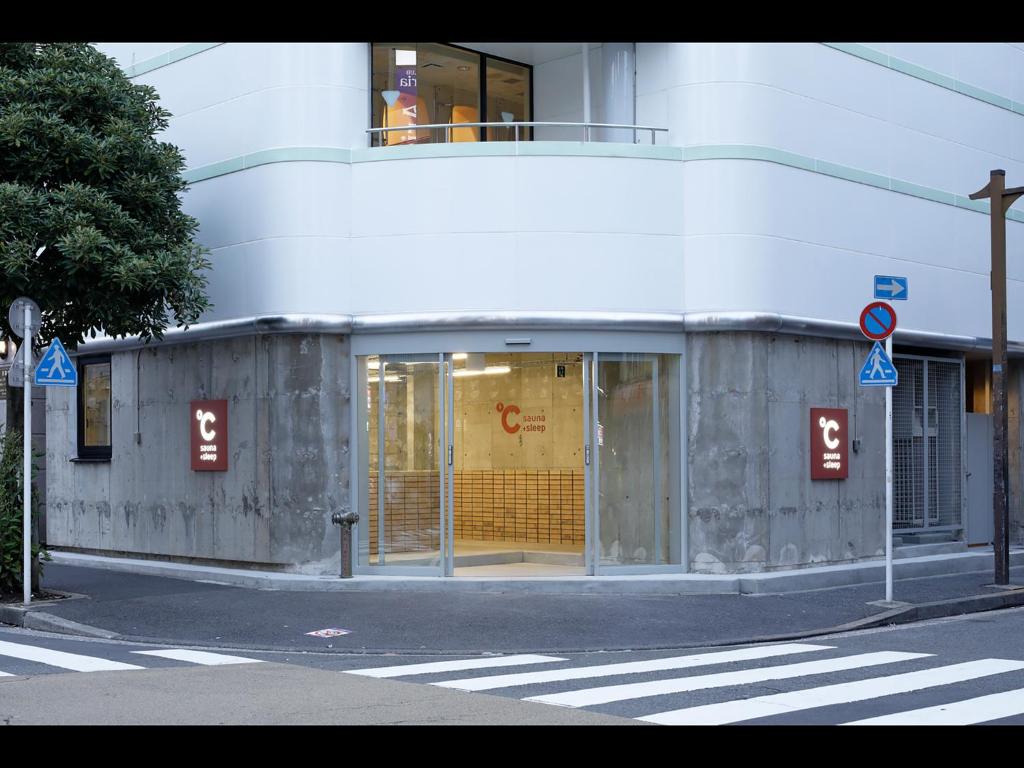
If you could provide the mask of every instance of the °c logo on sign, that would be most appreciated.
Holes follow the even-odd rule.
[[[228,423],[227,400],[208,400],[190,402],[191,469],[195,471],[224,471],[228,469]]]
[[[895,311],[891,306],[880,300],[867,305],[861,313],[859,323],[862,332],[869,340],[878,341],[886,339],[892,334],[896,327],[897,319]]]
[[[215,439],[217,433],[213,430],[208,428],[208,423],[216,421],[216,415],[211,411],[204,411],[200,409],[196,411],[196,418],[199,423],[200,433],[204,441],[211,441]]]
[[[505,405],[500,402],[496,404],[496,409],[501,415],[501,423],[504,430],[510,434],[515,434],[521,428],[521,424],[510,424],[508,420],[510,415],[517,415],[521,413],[520,408],[515,405]]]

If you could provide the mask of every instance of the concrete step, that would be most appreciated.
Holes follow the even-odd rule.
[[[968,550],[966,542],[958,541],[949,541],[937,543],[905,544],[893,547],[893,559],[898,559],[964,552]]]
[[[511,564],[518,563],[531,563],[553,565],[584,566],[583,554],[541,551],[511,550],[460,555],[456,547],[454,567],[468,567]],[[399,566],[423,566],[436,565],[437,554],[420,558],[394,558],[389,564]]]
[[[901,533],[894,534],[893,540],[895,546],[908,545],[928,544],[952,542],[957,540],[957,534],[946,531],[941,532]]]

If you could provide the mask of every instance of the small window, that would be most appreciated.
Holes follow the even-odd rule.
[[[79,358],[78,442],[78,459],[110,460],[111,455],[111,359],[109,355]]]

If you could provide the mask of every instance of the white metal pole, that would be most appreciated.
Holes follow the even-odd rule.
[[[886,505],[885,545],[886,561],[886,595],[885,599],[888,603],[893,601],[893,553],[892,549],[893,533],[893,457],[892,453],[893,425],[892,386],[886,386],[885,391],[885,493]],[[886,353],[892,361],[892,335],[886,339]]]
[[[24,372],[23,376],[24,390],[24,429],[23,440],[24,444],[23,465],[23,601],[27,606],[31,601],[31,464],[31,386],[32,346],[31,309],[27,302],[24,308],[24,322],[25,328],[23,341],[24,345],[23,354]]]
[[[589,43],[582,43],[582,65],[583,87],[583,122],[588,125],[591,121],[591,102],[590,79],[589,52]],[[586,138],[586,129],[584,135]]]

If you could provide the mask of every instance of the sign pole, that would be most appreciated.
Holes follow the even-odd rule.
[[[30,306],[26,304],[24,308],[24,320],[26,331],[23,339],[25,363],[23,377],[24,387],[24,419],[23,491],[23,601],[27,606],[31,601],[31,428],[32,338],[32,318]]]
[[[892,387],[885,387],[885,503],[886,507],[885,544],[886,602],[893,602],[893,451],[892,447],[893,437],[893,420]],[[890,335],[885,342],[887,355],[892,361],[892,336]]]

